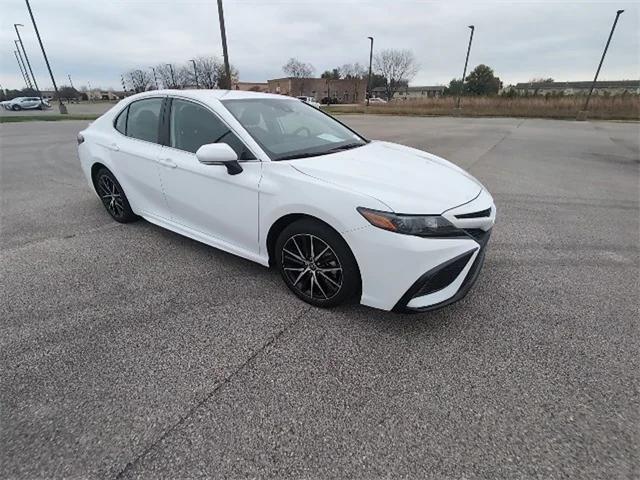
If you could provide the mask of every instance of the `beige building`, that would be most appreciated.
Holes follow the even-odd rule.
[[[268,80],[268,92],[273,93],[292,96],[301,96],[312,97],[319,102],[324,98],[328,97],[336,100],[341,103],[357,103],[365,100],[366,80],[358,79],[339,79],[307,78],[289,78],[284,78]]]
[[[592,81],[578,81],[576,82],[533,82],[519,83],[513,87],[520,94],[536,95],[555,94],[572,95],[587,94],[591,87]],[[611,95],[624,94],[640,94],[640,80],[624,80],[620,81],[597,81],[593,93],[595,95],[602,95],[607,94]]]

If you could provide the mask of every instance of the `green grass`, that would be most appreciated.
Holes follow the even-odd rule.
[[[68,115],[19,115],[0,116],[0,123],[15,123],[33,121],[54,121],[77,120],[87,120],[89,121],[97,119],[100,115],[83,114],[70,114]]]

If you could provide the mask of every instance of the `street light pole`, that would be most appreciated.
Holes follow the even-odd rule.
[[[193,59],[189,60],[191,61],[193,65],[195,78],[196,88],[199,89],[198,75],[197,72],[196,61]]]
[[[15,50],[14,49],[14,53],[20,69],[23,79],[27,88],[31,88],[26,76],[25,77],[25,73],[22,68],[23,68],[18,57],[18,52]]]
[[[372,37],[367,37],[370,41],[370,56],[367,86],[367,96],[366,103],[368,107],[370,103],[371,91],[371,87],[372,65],[372,60],[373,46],[374,38]]]
[[[464,67],[462,79],[459,90],[456,104],[456,108],[459,109],[460,107],[460,103],[462,91],[463,91],[466,73],[471,46],[475,28],[473,24],[467,27],[471,29],[467,53]]]
[[[155,68],[154,67],[150,67],[153,73],[155,86],[156,90],[158,90],[159,89],[157,77]]]
[[[166,66],[168,66],[170,70],[170,72],[172,83],[172,88],[176,88],[174,73],[172,64],[166,64]]]
[[[224,15],[223,11],[222,0],[217,0],[218,5],[219,21],[220,26],[221,36],[223,51],[224,64],[225,68],[225,75],[226,77],[224,86],[231,91],[231,79],[230,66],[229,62],[227,45],[225,24],[224,21]]]
[[[593,81],[590,88],[589,92],[584,105],[583,111],[586,115],[587,108],[598,77],[600,71],[602,66],[609,46],[620,15],[625,11],[623,10],[617,10],[615,19],[614,21],[607,41],[599,64]],[[579,113],[578,118],[581,117]]]
[[[25,27],[21,24],[14,24],[14,28],[18,37],[18,41],[20,44],[27,65],[33,82],[33,86],[35,89],[40,99],[41,104],[42,102],[42,95],[37,84],[37,82],[32,70],[25,48],[20,36],[19,32],[18,27]]]
[[[61,114],[68,114],[67,109],[62,102],[58,90],[51,68],[39,33],[36,22],[29,3],[29,0],[25,0],[37,37],[40,46],[44,57],[47,68],[49,72],[54,89],[59,102],[59,110]]]
[[[14,40],[14,44],[16,45],[17,56],[19,57],[19,62],[21,65],[21,71],[23,68],[24,72],[24,76],[26,80],[28,89],[29,88],[33,88],[33,86],[30,78],[27,71],[27,68],[22,57],[22,55],[20,51],[20,43],[18,40]]]

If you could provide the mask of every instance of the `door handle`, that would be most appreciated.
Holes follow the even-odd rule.
[[[160,164],[169,168],[176,168],[177,166],[178,165],[169,158],[159,158],[158,161]]]
[[[115,143],[113,143],[108,147],[113,151],[118,151],[120,150],[119,146]]]

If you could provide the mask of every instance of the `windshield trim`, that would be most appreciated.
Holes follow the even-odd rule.
[[[346,150],[341,150],[327,151],[323,149],[316,153],[308,149],[294,150],[280,156],[274,155],[265,147],[259,139],[252,135],[250,131],[243,126],[235,116],[233,112],[228,108],[227,103],[231,103],[249,101],[254,101],[257,99],[264,99],[280,101],[284,101],[299,102],[305,105],[305,107],[315,110],[328,117],[333,121],[337,123],[353,134],[363,142],[362,147],[372,141],[365,137],[328,113],[319,108],[310,105],[296,97],[283,96],[283,98],[276,98],[262,97],[248,98],[220,99],[220,102],[229,113],[237,120],[239,124],[249,137],[258,144],[267,157],[272,161],[281,161],[294,160],[298,158],[307,158],[326,155],[340,152]],[[343,142],[339,142],[346,145],[350,143],[347,139]],[[296,153],[297,151],[301,156],[297,158]],[[293,157],[291,158],[281,158],[283,157]]]

